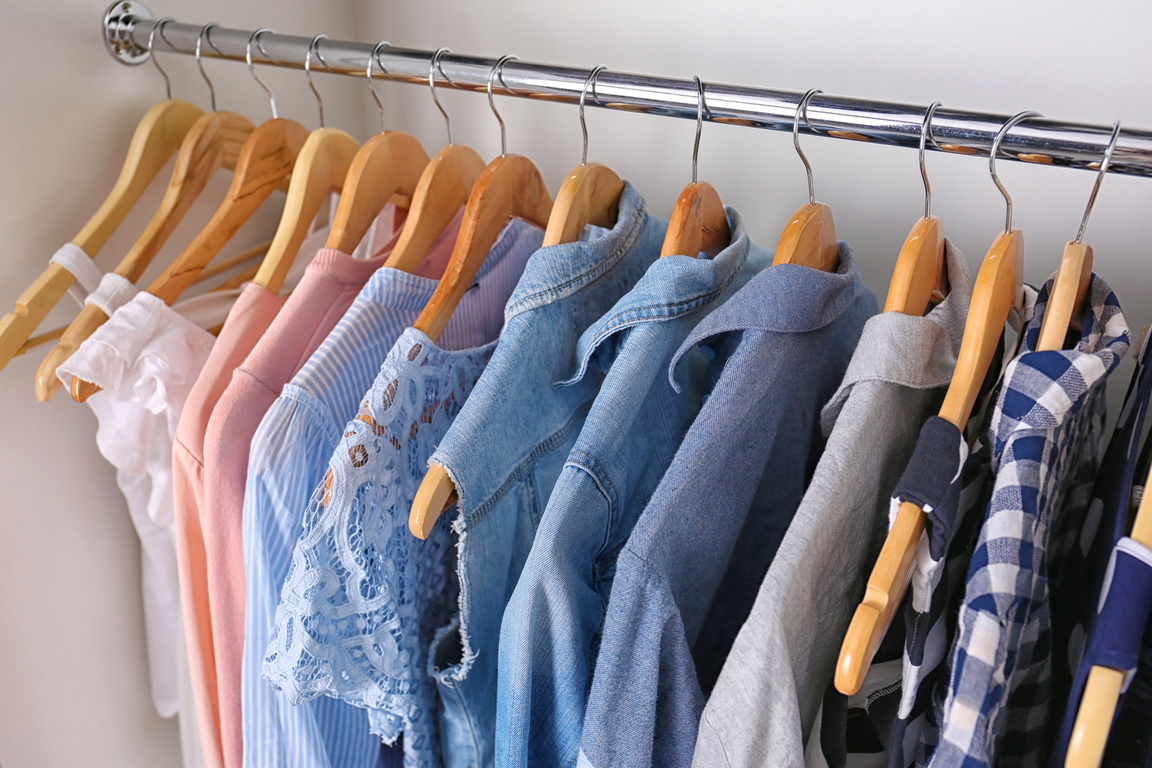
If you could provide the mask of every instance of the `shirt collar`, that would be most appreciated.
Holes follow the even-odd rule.
[[[915,389],[927,389],[945,386],[951,381],[961,344],[972,292],[970,273],[964,256],[954,244],[945,239],[945,265],[949,287],[948,296],[925,316],[919,317],[891,311],[874,315],[865,325],[858,344],[840,387],[821,412],[821,423],[825,435],[829,434],[856,384],[866,381],[880,381]]]
[[[713,336],[732,331],[758,331],[784,333],[803,333],[821,328],[836,320],[856,298],[868,289],[859,277],[852,250],[845,241],[839,242],[839,265],[834,273],[792,264],[773,265],[762,271],[700,323],[680,347],[669,366],[669,380],[675,390],[680,392],[675,377],[676,366],[689,349]]]
[[[585,331],[578,340],[576,354],[577,368],[572,376],[556,384],[561,387],[574,384],[582,379],[593,354],[603,342],[619,331],[642,324],[659,322],[687,314],[715,300],[730,286],[746,263],[751,243],[741,216],[734,208],[726,207],[732,237],[730,244],[712,259],[675,255],[660,258],[651,264],[633,288],[617,301],[616,305]]]
[[[997,400],[992,426],[998,455],[1006,438],[1017,427],[1048,429],[1057,427],[1116,367],[1127,351],[1130,341],[1130,333],[1115,294],[1098,275],[1093,274],[1088,295],[1090,306],[1079,340],[1071,350],[1035,351],[1054,278],[1049,278],[1037,297],[1034,311],[1022,339],[1020,353],[1006,368],[1003,387]]]

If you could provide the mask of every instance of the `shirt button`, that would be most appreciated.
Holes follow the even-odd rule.
[[[715,360],[716,355],[716,351],[710,346],[702,345],[698,348],[700,352],[706,360],[711,361]]]

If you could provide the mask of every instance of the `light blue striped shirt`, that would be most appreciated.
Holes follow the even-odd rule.
[[[437,285],[438,281],[382,267],[370,278],[345,315],[265,414],[251,444],[243,514],[244,555],[246,579],[246,627],[242,673],[243,703],[244,768],[281,768],[286,765],[313,768],[372,768],[380,763],[379,741],[370,735],[366,711],[324,696],[295,707],[261,675],[262,663],[273,628],[275,612],[311,493],[321,480],[347,423],[353,417],[391,348],[404,329],[414,322]],[[441,347],[454,350],[480,346],[498,337],[503,323],[503,309],[529,257],[541,244],[543,231],[515,219],[502,232],[440,338]]]

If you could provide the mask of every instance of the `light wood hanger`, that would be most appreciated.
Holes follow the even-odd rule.
[[[437,340],[500,233],[512,217],[517,217],[543,228],[547,225],[552,202],[540,172],[527,157],[506,154],[506,136],[503,122],[495,108],[492,98],[492,79],[512,57],[506,56],[497,61],[489,77],[488,86],[489,101],[501,127],[502,154],[484,169],[469,196],[458,238],[444,274],[414,326],[433,341]],[[418,489],[409,517],[409,528],[419,539],[426,539],[442,512],[451,504],[456,492],[453,482],[443,467],[433,464]]]
[[[990,170],[993,180],[1005,198],[1007,211],[1005,231],[999,234],[988,251],[977,275],[956,367],[938,415],[963,431],[974,406],[1012,308],[1021,306],[1023,278],[1023,232],[1011,228],[1012,200],[996,175],[995,162],[1003,138],[1012,127],[1024,119],[1037,116],[1035,112],[1021,112],[1005,122],[993,142],[990,154]],[[863,600],[857,607],[842,644],[834,680],[836,689],[847,696],[858,692],[870,664],[898,609],[909,583],[918,545],[925,528],[925,515],[917,505],[905,501],[900,507],[869,578]]]
[[[660,257],[678,254],[696,258],[701,251],[711,258],[728,246],[731,240],[731,234],[725,209],[718,193],[709,183],[698,181],[697,170],[698,152],[704,112],[706,108],[705,86],[698,76],[694,76],[698,93],[697,121],[692,163],[692,181],[683,188],[674,206],[661,250]]]
[[[352,253],[390,199],[409,207],[419,185],[422,173],[430,161],[422,145],[412,136],[406,133],[385,131],[383,106],[375,90],[373,82],[373,68],[379,49],[389,44],[381,41],[376,47],[369,58],[366,76],[369,87],[380,111],[381,132],[367,141],[359,150],[353,160],[344,183],[340,200],[334,216],[326,246],[347,253]]]
[[[134,132],[120,173],[107,198],[71,242],[91,257],[95,256],[119,226],[154,178],[178,149],[192,126],[204,114],[200,108],[186,101],[172,98],[170,80],[153,52],[154,36],[171,18],[161,18],[154,26],[149,36],[148,55],[165,81],[167,98],[147,111]],[[35,346],[24,342],[37,341],[46,342],[55,330],[31,340],[30,336],[75,282],[73,275],[60,265],[52,263],[18,299],[13,312],[0,319],[0,371],[14,357]]]
[[[839,262],[838,253],[839,249],[832,211],[828,205],[815,201],[813,176],[810,164],[801,148],[798,135],[799,120],[803,112],[805,122],[812,128],[807,118],[807,107],[812,96],[822,92],[817,89],[811,89],[800,99],[794,119],[793,132],[794,146],[806,169],[809,192],[809,202],[801,206],[793,215],[784,229],[778,242],[772,264],[796,264],[830,272],[836,271]]]
[[[1094,665],[1090,670],[1079,706],[1064,763],[1066,768],[1097,768],[1101,763],[1123,687],[1125,671]],[[1141,500],[1129,537],[1145,547],[1152,548],[1152,487],[1152,469],[1145,483],[1145,492]]]
[[[1093,270],[1093,251],[1091,246],[1083,244],[1083,236],[1099,189],[1112,157],[1120,131],[1120,122],[1116,121],[1075,240],[1066,244],[1045,310],[1037,347],[1038,351],[1062,350],[1069,329],[1081,329],[1085,314],[1085,304]]]
[[[140,237],[115,269],[114,273],[134,283],[138,280],[211,178],[220,167],[234,168],[244,142],[254,129],[253,124],[244,116],[234,112],[215,110],[214,88],[204,73],[199,55],[197,62],[210,89],[213,112],[203,115],[192,125],[181,144],[172,177],[158,209]],[[55,372],[108,317],[100,308],[87,304],[69,325],[58,343],[48,354],[38,368],[35,385],[35,395],[40,402],[47,402],[59,389],[61,384]],[[204,35],[215,24],[208,24],[201,32],[197,45],[197,55]]]
[[[446,48],[439,48],[432,57],[429,72],[429,84],[434,102],[445,119],[449,143],[428,163],[420,177],[400,237],[385,263],[386,267],[408,272],[414,272],[469,198],[470,193],[485,166],[484,161],[474,150],[466,146],[453,144],[450,118],[438,99],[435,82],[435,71],[442,56],[450,51]]]
[[[560,188],[550,214],[542,246],[574,242],[579,239],[588,224],[608,228],[614,227],[617,219],[620,198],[625,184],[616,173],[605,165],[587,162],[588,136],[584,112],[586,95],[590,84],[595,98],[595,80],[606,67],[597,65],[590,73],[583,86],[579,104],[579,117],[583,138],[582,163],[569,173]]]
[[[319,55],[318,45],[325,35],[317,35],[310,44],[305,62],[305,74],[318,103],[321,127],[309,135],[296,160],[281,219],[271,245],[253,281],[273,293],[279,293],[295,258],[322,203],[329,193],[341,191],[353,159],[360,148],[356,140],[343,131],[324,127],[323,103],[311,80],[310,63],[313,50]]]
[[[892,311],[915,316],[922,316],[931,303],[937,303],[943,300],[948,290],[947,274],[945,261],[943,228],[939,218],[931,214],[931,191],[926,169],[925,158],[926,139],[931,135],[931,119],[940,102],[936,101],[926,111],[921,133],[919,151],[920,169],[925,190],[924,216],[914,225],[901,249],[892,276],[883,311]]]

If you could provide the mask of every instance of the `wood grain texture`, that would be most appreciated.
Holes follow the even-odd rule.
[[[344,182],[340,200],[334,216],[326,246],[349,254],[353,252],[390,199],[397,195],[414,198],[423,172],[430,161],[422,145],[410,134],[399,132],[385,132],[372,137],[362,146],[353,159]]]
[[[695,258],[702,252],[710,258],[714,257],[731,243],[731,235],[726,213],[719,195],[713,186],[706,182],[693,182],[684,187],[673,208],[660,256],[683,255]]]
[[[296,160],[282,215],[271,245],[253,282],[274,293],[279,292],[296,256],[321,205],[329,193],[341,191],[349,168],[359,148],[359,144],[348,134],[335,128],[322,128],[314,131],[308,136]]]
[[[942,225],[938,217],[931,216],[917,221],[903,244],[894,269],[883,309],[884,313],[892,311],[915,316],[923,316],[931,303],[942,301],[948,290],[947,273],[944,255],[944,237]]]
[[[625,184],[611,168],[598,163],[579,165],[568,174],[561,186],[551,210],[542,246],[574,242],[578,240],[588,224],[611,229],[616,224],[620,198]]]
[[[485,167],[484,160],[473,150],[467,146],[451,144],[443,148],[428,164],[421,174],[400,238],[383,266],[413,273],[459,211],[467,202],[472,189]]]
[[[1093,268],[1093,249],[1088,245],[1069,242],[1065,246],[1045,310],[1036,351],[1049,351],[1062,349],[1069,329],[1078,329],[1082,327],[1086,309],[1085,305]]]
[[[832,211],[827,205],[817,202],[803,205],[794,214],[784,229],[778,242],[772,264],[795,264],[834,273],[838,266],[838,243]]]

